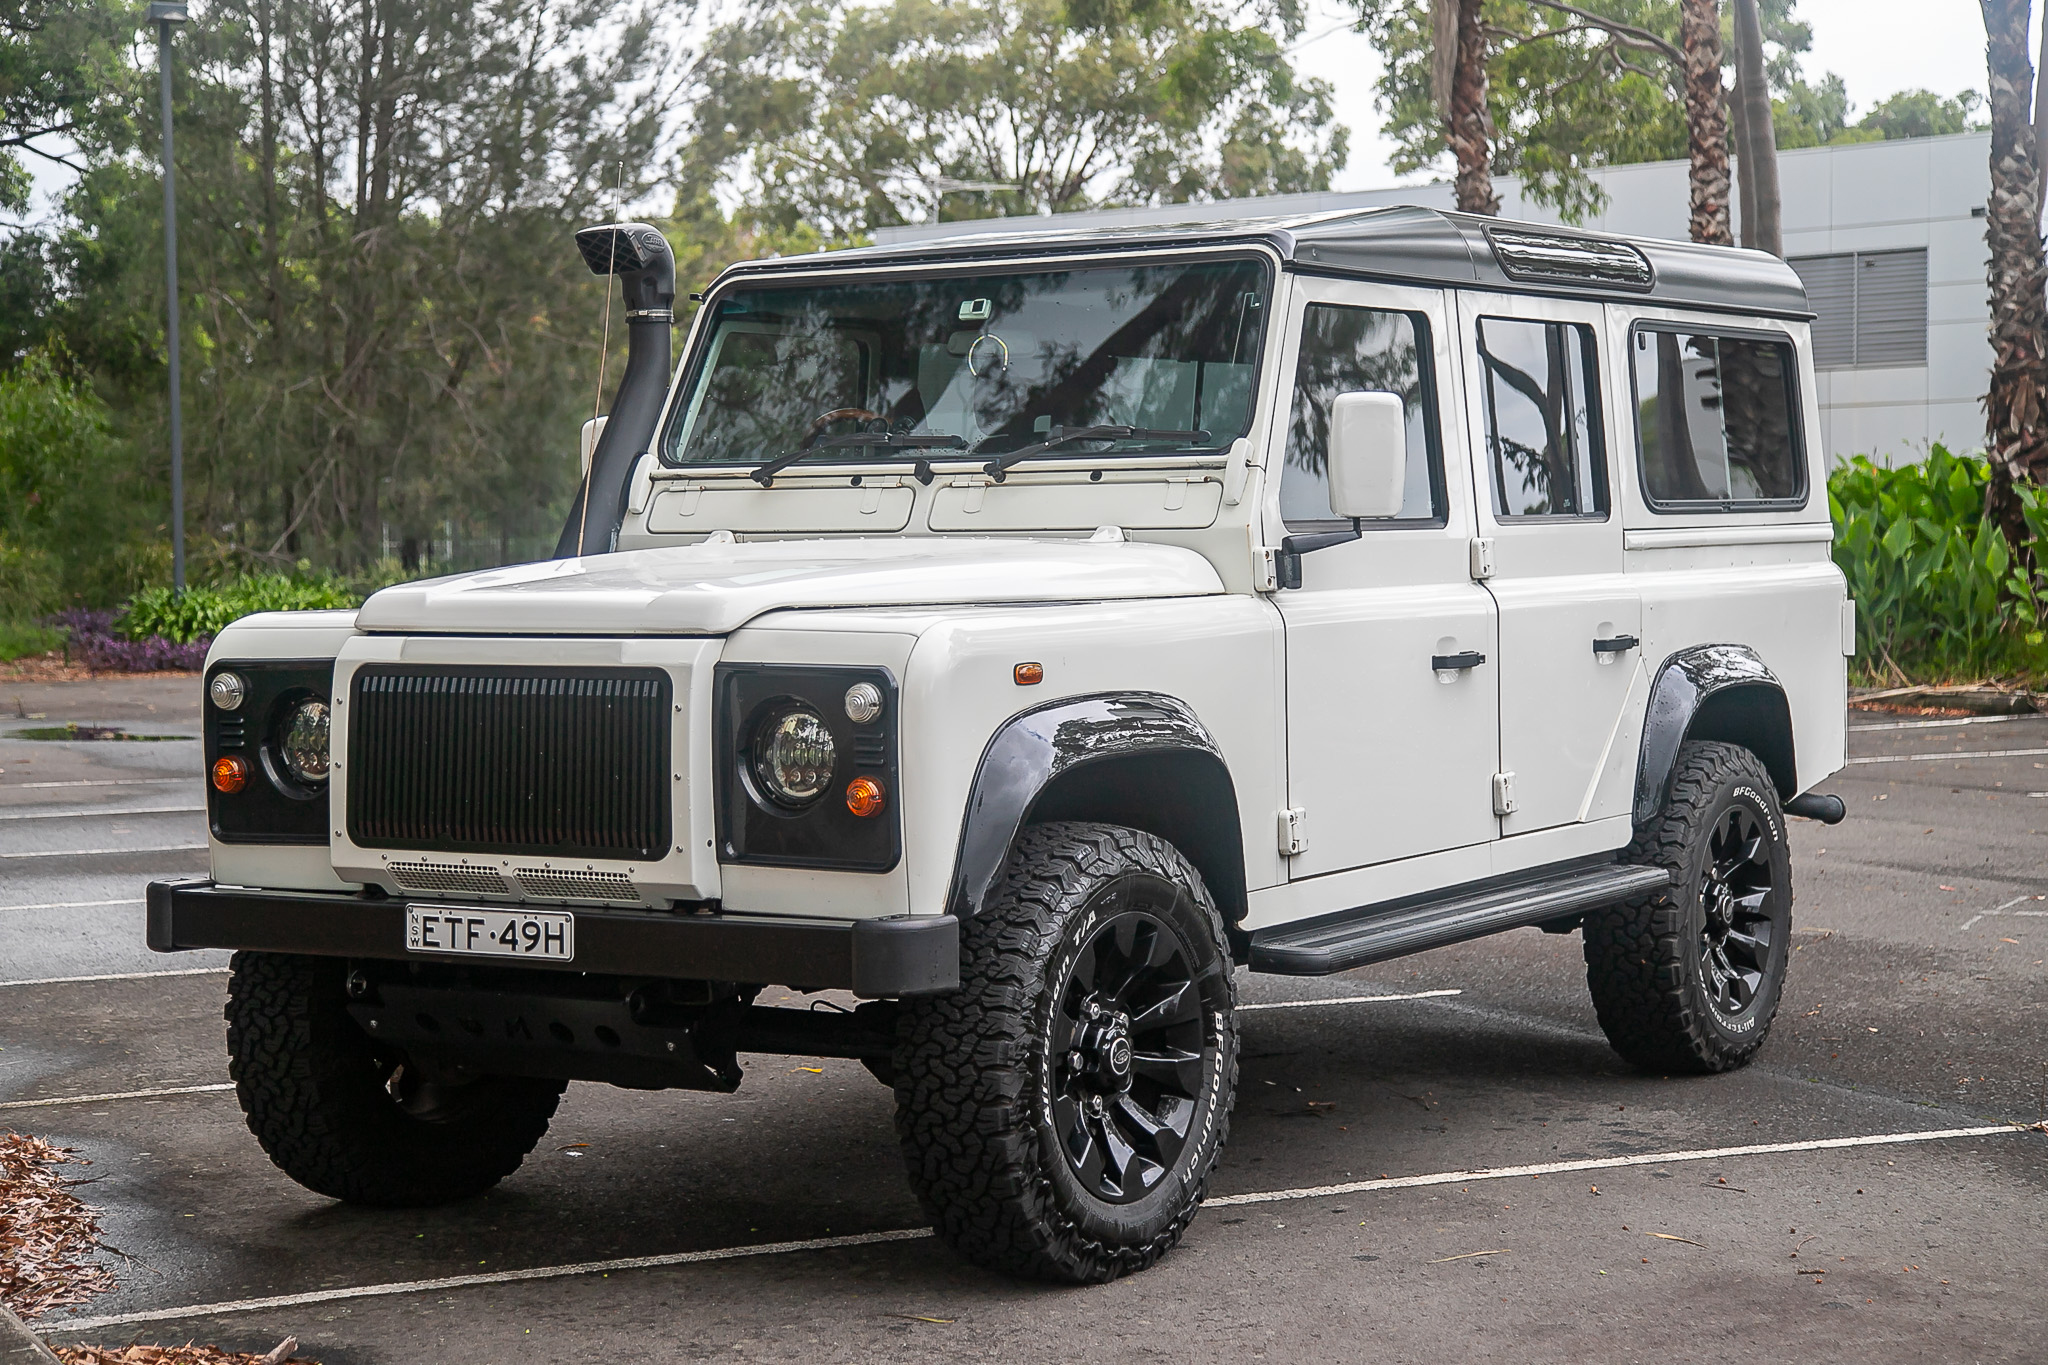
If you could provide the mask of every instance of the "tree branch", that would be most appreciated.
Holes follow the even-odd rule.
[[[1685,59],[1681,49],[1651,31],[1615,20],[1558,0],[1529,0],[1532,4],[1567,14],[1592,24],[1623,40],[1633,40],[1631,44],[1644,47],[1659,53],[1669,60],[1682,66]]]

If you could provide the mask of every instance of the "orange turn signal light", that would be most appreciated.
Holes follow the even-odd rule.
[[[1042,665],[1037,662],[1026,662],[1016,664],[1013,670],[1013,681],[1020,686],[1038,685],[1043,680],[1044,672]]]
[[[874,778],[862,776],[851,781],[846,788],[845,797],[847,808],[855,817],[868,818],[880,814],[886,803],[886,795],[882,784]]]
[[[211,780],[214,788],[224,794],[234,794],[240,792],[246,784],[249,774],[249,766],[246,760],[238,756],[230,755],[218,758],[211,768]]]

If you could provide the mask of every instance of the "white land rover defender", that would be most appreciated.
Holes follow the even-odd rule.
[[[1781,997],[1792,898],[1785,812],[1836,821],[1842,803],[1809,790],[1841,766],[1853,611],[1834,565],[1803,288],[1784,263],[1753,253],[1396,209],[1127,231],[1026,232],[745,263],[706,290],[671,384],[673,260],[658,231],[625,223],[578,234],[592,270],[624,277],[631,359],[554,560],[387,588],[358,611],[251,616],[219,635],[205,672],[212,877],[150,887],[147,941],[156,949],[234,948],[227,1041],[247,1122],[278,1167],[318,1193],[394,1207],[472,1196],[514,1171],[542,1135],[568,1080],[732,1091],[744,1052],[853,1057],[893,1088],[909,1178],[942,1238],[989,1268],[1096,1282],[1151,1264],[1195,1215],[1226,1135],[1237,1074],[1234,970],[1323,975],[1522,926],[1580,932],[1598,1018],[1623,1057],[1654,1071],[1720,1072],[1755,1055]],[[757,1005],[766,983],[863,997],[850,1013]]]

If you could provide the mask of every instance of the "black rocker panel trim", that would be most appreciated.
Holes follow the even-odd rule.
[[[720,664],[715,669],[716,808],[718,855],[721,862],[881,873],[892,869],[901,857],[901,826],[898,772],[899,693],[888,669],[864,666],[745,664]],[[751,742],[758,725],[781,707],[794,702],[806,704],[823,719],[836,745],[835,770],[827,791],[811,805],[798,810],[782,809],[758,789],[751,772]],[[844,801],[845,786],[859,776],[872,776],[884,786],[885,806],[880,814],[865,818],[852,815]],[[856,723],[847,717],[844,700],[847,689],[859,682],[871,682],[882,692],[882,711],[872,722]]]
[[[1784,800],[1797,792],[1790,708],[1781,683],[1752,648],[1736,644],[1711,644],[1680,651],[1664,660],[1653,682],[1643,730],[1633,808],[1633,821],[1639,828],[1651,820],[1664,803],[1680,746],[1689,739],[1716,739],[1738,744],[1759,755]]]
[[[292,779],[278,754],[277,741],[290,710],[308,698],[332,703],[333,659],[312,660],[224,660],[207,669],[202,681],[204,750],[208,820],[213,837],[226,844],[326,845],[328,838],[331,781],[311,788]],[[213,762],[226,755],[241,756],[252,769],[243,791],[228,796],[214,789],[210,777]],[[247,690],[242,704],[230,713],[212,704],[210,688],[215,676],[231,671],[244,680]]]
[[[1126,693],[1062,699],[1015,715],[997,730],[984,750],[968,800],[948,902],[949,913],[962,918],[980,914],[1020,831],[1028,824],[1057,820],[1100,821],[1141,829],[1174,843],[1202,875],[1227,923],[1243,919],[1246,903],[1242,842],[1234,785],[1219,747],[1187,704],[1161,693]]]

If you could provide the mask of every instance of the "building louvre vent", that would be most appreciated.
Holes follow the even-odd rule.
[[[1802,278],[1816,319],[1812,325],[1815,364],[1818,369],[1924,366],[1927,362],[1927,251],[1923,248],[1880,252],[1852,252],[1792,259],[1788,262]]]
[[[1647,291],[1654,286],[1654,271],[1644,254],[1628,242],[1490,229],[1486,232],[1502,271],[1513,280],[1535,283],[1594,284]]]

